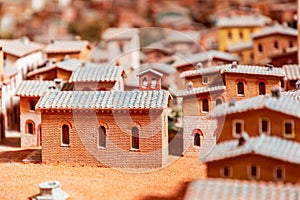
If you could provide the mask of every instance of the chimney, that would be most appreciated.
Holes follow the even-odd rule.
[[[66,191],[61,190],[60,183],[61,182],[55,181],[47,181],[39,184],[39,187],[40,193],[30,198],[31,199],[39,200],[42,199],[56,199],[65,200],[70,198],[70,195],[65,192]]]
[[[273,69],[273,65],[271,64],[266,64],[266,67],[268,67],[268,71],[274,70]]]
[[[296,89],[299,90],[300,90],[300,78],[296,83]]]
[[[229,107],[234,106],[235,106],[235,99],[233,98],[231,98],[229,103]]]
[[[280,96],[280,88],[275,86],[275,88],[274,86],[271,90],[272,97],[279,98]]]
[[[231,65],[231,68],[237,68],[238,63],[236,62],[238,61],[233,61]]]
[[[203,66],[201,62],[197,63],[196,67],[198,68],[196,69],[201,69]]]
[[[55,88],[60,90],[62,87],[62,79],[57,79],[59,78],[55,79],[54,78]]]
[[[80,67],[85,67],[86,64],[85,61],[82,61]]]
[[[193,88],[193,84],[190,80],[187,85],[187,88],[188,90],[192,90]]]
[[[245,138],[242,136],[238,139],[238,145],[239,147],[244,145],[246,142]]]

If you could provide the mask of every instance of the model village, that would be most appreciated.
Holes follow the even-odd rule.
[[[167,1],[146,0],[140,1],[83,1],[79,0],[37,1],[1,2],[0,39],[0,103],[0,166],[1,174],[0,199],[208,199],[295,200],[300,198],[300,54],[297,49],[300,43],[298,0],[277,0],[271,3],[267,0],[255,1],[232,0],[228,1],[185,0]],[[91,39],[92,28],[88,29],[87,34],[81,34],[81,21],[92,16],[104,24],[95,39]],[[26,20],[12,23],[14,18],[22,13]],[[119,14],[105,17],[114,12]]]

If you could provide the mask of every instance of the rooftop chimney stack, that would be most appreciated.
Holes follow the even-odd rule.
[[[233,61],[231,65],[232,68],[237,68],[238,63],[236,62],[238,61]]]
[[[193,88],[193,84],[190,80],[187,85],[187,88],[188,90],[192,90]]]
[[[299,90],[300,90],[300,78],[296,83],[296,89]]]
[[[271,90],[272,97],[279,98],[280,96],[280,87],[273,87]]]
[[[59,78],[55,79],[54,80],[55,84],[55,88],[60,90],[62,87],[62,79],[57,79]]]
[[[199,69],[203,68],[203,66],[201,62],[200,62],[198,63],[197,64],[197,69]]]

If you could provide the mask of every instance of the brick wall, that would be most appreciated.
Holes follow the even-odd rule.
[[[202,157],[209,153],[211,149],[216,143],[216,141],[214,135],[214,131],[216,128],[216,120],[212,120],[205,117],[197,116],[184,116],[183,119],[183,144],[184,156],[197,156]],[[193,130],[195,130],[196,129],[200,129],[203,135],[202,139],[201,137],[200,147],[195,147],[194,144],[194,139]]]
[[[20,125],[21,147],[32,147],[40,145],[38,140],[40,136],[37,134],[40,134],[39,127],[40,123],[41,125],[41,120],[40,111],[34,110],[30,110],[30,101],[33,100],[37,103],[39,98],[33,98],[21,97],[20,100]],[[26,122],[31,120],[34,124],[34,129],[33,134],[30,134],[26,132]]]
[[[168,140],[167,125],[167,118],[166,111],[160,111],[150,110],[150,114],[137,110],[130,112],[127,110],[120,112],[117,110],[113,112],[87,112],[83,111],[63,112],[48,112],[42,111],[42,124],[43,130],[42,141],[43,139],[42,158],[43,162],[47,163],[56,162],[64,162],[77,164],[104,165],[114,167],[145,168],[150,168],[161,167],[166,163],[168,152],[168,148],[167,144]],[[138,127],[140,135],[140,150],[131,150],[131,128],[134,126]],[[70,125],[70,146],[61,146],[61,128],[64,123]],[[98,126],[106,126],[106,148],[99,148],[97,144],[98,134]]]

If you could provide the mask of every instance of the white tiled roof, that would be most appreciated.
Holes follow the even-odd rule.
[[[190,42],[195,43],[199,40],[200,36],[200,32],[198,31],[175,31],[173,29],[164,41],[165,44],[169,43],[178,42]]]
[[[167,108],[168,100],[170,96],[169,92],[164,90],[154,90],[144,91],[134,90],[132,91],[63,91],[48,93],[43,97],[39,101],[36,107],[40,109],[143,109],[156,108],[158,109]]]
[[[245,15],[245,16],[227,17],[222,17],[217,19],[216,24],[217,27],[249,27],[263,26],[271,22],[271,19],[264,16],[256,15]]]
[[[249,137],[243,145],[238,146],[239,139],[226,141],[215,145],[209,154],[201,159],[201,161],[206,163],[209,162],[226,159],[248,154],[254,154],[279,160],[291,163],[300,164],[300,143],[284,139],[274,136],[270,136],[263,134],[256,137]]]
[[[51,86],[55,86],[55,85],[54,81],[47,81],[29,80],[23,80],[20,85],[16,91],[16,95],[18,96],[29,97],[40,97],[44,95],[45,95],[46,92],[50,91],[49,88]]]
[[[282,92],[282,94],[286,96],[290,96],[292,98],[300,101],[300,89],[294,89],[296,90],[286,91],[287,92]]]
[[[296,80],[300,79],[300,65],[296,65],[296,64],[294,65],[283,65],[283,68],[285,71],[286,76],[285,77],[286,80]]]
[[[195,70],[191,70],[183,72],[180,75],[181,78],[205,74],[216,72],[220,72],[220,74],[227,73],[234,73],[245,74],[260,75],[264,75],[275,76],[284,77],[285,75],[284,70],[281,68],[272,67],[272,70],[268,67],[263,66],[247,65],[237,65],[236,67],[232,67],[232,64],[225,64],[227,65],[222,65],[211,67],[202,68]]]
[[[243,100],[237,101],[236,100],[235,105],[231,106],[227,104],[223,104],[214,108],[211,112],[210,115],[212,117],[218,117],[231,114],[237,113],[241,113],[246,112],[252,110],[256,110],[266,108],[274,111],[283,113],[300,118],[300,102],[290,97],[286,96],[284,96],[281,94],[279,98],[275,97],[273,97],[270,95],[261,95]]]
[[[73,41],[69,40],[71,41],[55,41],[51,43],[50,43],[45,47],[44,51],[47,53],[68,53],[79,52],[86,48],[87,47],[91,46],[90,45],[88,41],[80,40]]]
[[[203,179],[195,181],[190,183],[184,196],[184,200],[197,200],[201,199],[206,200],[272,200],[299,200],[300,196],[300,189],[299,185],[288,184],[268,182],[258,181],[235,180],[229,179],[216,179],[211,178],[207,179]]]
[[[189,89],[182,90],[177,92],[176,96],[186,96],[198,94],[210,92],[214,92],[219,91],[226,90],[226,86],[213,86],[211,87],[201,87]]]
[[[214,59],[215,58],[231,61],[238,61],[239,59],[239,57],[235,55],[228,53],[220,51],[212,50],[210,50],[206,52],[197,53],[183,59],[181,58],[174,63],[173,66],[177,68],[178,67],[191,64],[195,65],[196,64],[200,62],[202,62]]]
[[[4,52],[18,57],[22,57],[32,53],[38,51],[42,50],[43,46],[40,44],[35,42],[29,41],[25,38],[25,39],[6,40],[0,40],[0,46],[2,46]]]
[[[109,28],[104,31],[102,35],[102,39],[105,40],[129,40],[133,38],[133,37],[138,35],[139,33],[138,29],[134,28],[116,27],[118,28]]]
[[[251,41],[244,41],[242,42],[229,44],[227,48],[227,49],[229,52],[233,51],[237,51],[247,49],[251,49],[253,45],[253,42]]]
[[[69,80],[69,82],[78,82],[99,81],[104,81],[111,82],[120,80],[121,77],[124,73],[124,69],[120,66],[112,66],[104,64],[100,64],[90,63],[86,62],[83,67],[82,65],[74,70]]]
[[[256,38],[265,36],[273,34],[279,34],[288,35],[292,36],[297,37],[298,33],[297,29],[295,29],[285,26],[283,26],[279,24],[275,24],[275,25],[268,27],[266,27],[257,32],[256,32],[252,34],[252,38]]]

